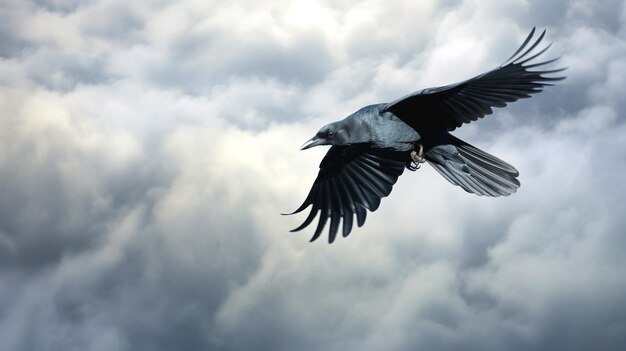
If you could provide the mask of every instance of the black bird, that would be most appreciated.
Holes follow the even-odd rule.
[[[291,214],[299,213],[312,204],[311,212],[302,224],[291,232],[300,231],[311,223],[319,212],[319,221],[311,241],[317,240],[330,217],[329,244],[334,241],[342,218],[343,222],[342,232],[344,237],[350,235],[355,214],[358,227],[364,224],[367,211],[376,211],[382,198],[389,195],[393,186],[405,168],[415,170],[426,161],[450,182],[473,194],[496,197],[513,194],[521,184],[517,181],[518,171],[508,163],[453,136],[448,132],[492,113],[493,107],[504,107],[509,103],[542,91],[543,87],[566,77],[546,75],[562,72],[565,68],[546,70],[532,70],[558,60],[558,58],[537,62],[532,61],[548,50],[550,43],[541,50],[535,50],[545,36],[545,30],[534,40],[534,27],[519,49],[502,65],[488,72],[462,82],[442,87],[424,89],[410,94],[390,103],[383,103],[366,106],[344,119],[322,127],[317,134],[303,145],[302,150],[321,145],[333,145],[320,163],[320,171],[308,195],[301,206]]]

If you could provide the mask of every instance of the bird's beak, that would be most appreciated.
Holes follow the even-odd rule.
[[[301,148],[301,150],[305,150],[315,146],[322,145],[326,144],[326,140],[324,138],[320,138],[317,136],[315,136],[306,142],[304,144]]]

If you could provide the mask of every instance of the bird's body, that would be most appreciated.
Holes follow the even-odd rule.
[[[386,104],[381,103],[367,106],[360,109],[343,120],[338,122],[340,124],[350,124],[356,127],[350,128],[354,137],[350,140],[352,145],[355,142],[368,143],[373,147],[381,149],[391,149],[399,151],[408,151],[412,149],[421,136],[416,131],[391,112],[384,111]]]
[[[493,107],[504,107],[509,103],[541,91],[543,86],[564,77],[548,77],[544,75],[562,71],[562,69],[535,71],[529,69],[550,63],[556,60],[534,63],[530,62],[546,51],[549,45],[531,56],[532,52],[542,40],[545,31],[529,46],[535,30],[533,29],[523,44],[511,58],[498,68],[463,82],[443,87],[425,89],[415,92],[390,103],[383,103],[366,106],[342,120],[325,125],[301,149],[305,149],[319,145],[333,145],[320,164],[320,171],[305,201],[294,213],[300,212],[311,205],[312,209],[304,223],[292,231],[298,231],[308,226],[320,212],[319,221],[312,241],[318,238],[326,223],[330,218],[329,242],[334,242],[341,220],[343,236],[347,236],[352,228],[355,215],[359,226],[363,225],[367,210],[374,211],[378,208],[381,198],[390,194],[393,185],[406,168],[416,170],[421,163],[428,162],[448,181],[470,193],[492,197],[507,196],[515,192],[520,185],[517,170],[508,163],[453,136],[450,132],[464,124],[491,114]]]

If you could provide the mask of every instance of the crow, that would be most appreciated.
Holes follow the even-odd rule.
[[[547,51],[551,45],[536,49],[546,34],[545,30],[535,39],[535,28],[533,28],[519,49],[500,66],[488,72],[462,82],[441,87],[429,88],[414,92],[390,103],[381,103],[363,107],[344,119],[324,126],[302,146],[301,151],[319,145],[332,145],[320,164],[320,171],[310,191],[301,206],[289,215],[298,213],[312,205],[311,211],[303,223],[291,232],[296,232],[305,228],[319,215],[317,227],[310,241],[317,240],[330,217],[328,243],[334,242],[342,219],[342,233],[345,238],[351,233],[355,214],[358,227],[364,224],[368,210],[372,212],[378,208],[382,198],[389,195],[393,186],[405,168],[413,171],[426,161],[451,183],[470,193],[482,196],[507,196],[515,192],[521,184],[517,179],[518,171],[510,164],[455,137],[448,132],[492,113],[494,107],[501,108],[512,102],[542,91],[543,87],[566,77],[553,75],[567,68],[550,69],[537,68],[555,62],[558,58],[538,62],[534,60]]]

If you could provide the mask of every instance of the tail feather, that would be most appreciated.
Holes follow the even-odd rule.
[[[443,143],[430,148],[425,154],[426,160],[445,178],[452,184],[459,186],[468,192],[483,196],[507,196],[515,192],[520,185],[517,177],[520,173],[510,164],[453,136],[448,134]]]

